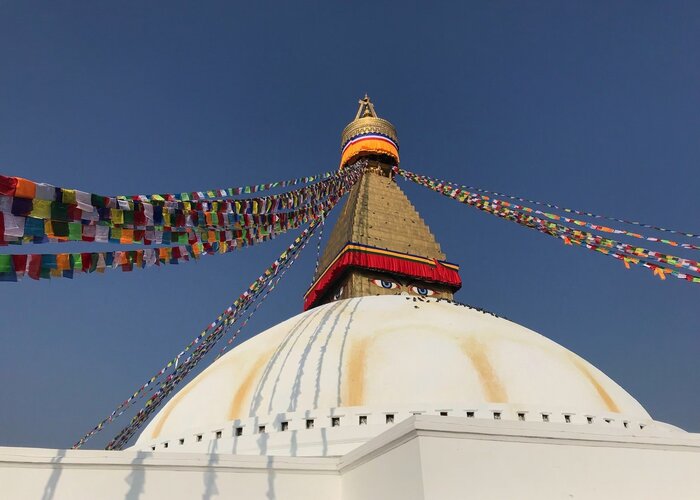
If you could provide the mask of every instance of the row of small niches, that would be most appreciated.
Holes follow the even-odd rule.
[[[517,412],[516,414],[518,421],[532,421],[541,420],[543,422],[551,422],[553,413],[539,413],[540,417],[535,420],[528,418],[528,412]],[[350,417],[330,416],[331,423],[331,427],[341,427],[341,419],[345,420]],[[283,420],[279,422],[279,429],[272,428],[273,431],[285,432],[289,430],[289,420]],[[304,423],[305,429],[314,429],[317,418],[305,418]],[[396,413],[384,413],[384,419],[386,424],[394,424],[396,417]],[[369,415],[357,415],[357,421],[359,426],[368,425],[368,419]],[[435,413],[440,416],[462,416],[462,412],[438,411]],[[265,425],[258,425],[255,434],[265,434],[271,426]],[[235,426],[233,436],[236,437],[243,436],[244,432],[244,426]],[[502,420],[503,415],[503,411],[491,411],[490,414],[494,420]],[[572,423],[572,418],[575,414],[564,413],[562,415],[564,423]],[[467,418],[476,418],[476,414],[484,412],[471,411],[467,410],[465,414]],[[584,421],[588,424],[592,424],[596,423],[596,417],[592,416],[586,416]],[[195,442],[203,442],[204,433],[194,435]],[[214,434],[215,439],[221,439],[223,436],[223,430],[216,430]],[[615,420],[611,418],[600,418],[599,420],[607,424],[612,424]],[[631,421],[623,420],[623,427],[628,429],[632,427]],[[427,412],[415,411],[410,413],[411,416],[426,414]],[[178,445],[185,445],[185,438],[179,438]],[[638,426],[641,431],[645,428],[645,424],[639,422]],[[169,448],[169,442],[162,443],[163,448]],[[155,450],[156,446],[152,445],[151,450]]]

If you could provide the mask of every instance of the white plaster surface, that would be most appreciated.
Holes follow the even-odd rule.
[[[396,426],[341,458],[339,463],[343,500],[366,498],[457,499],[471,498],[486,499],[700,499],[700,476],[696,472],[700,462],[700,435],[688,433],[662,437],[625,436],[613,429],[598,428],[599,433],[583,432],[568,424],[548,424],[537,422],[470,421],[464,418],[420,416]],[[396,478],[395,492],[390,478]]]
[[[54,500],[109,499],[308,499],[347,500],[384,499],[435,500],[472,498],[485,499],[700,499],[700,434],[681,433],[663,436],[628,436],[615,429],[597,428],[598,433],[582,432],[575,425],[535,422],[471,420],[461,417],[416,416],[396,425],[341,457],[293,457],[237,456],[224,453],[106,452],[100,451],[0,448],[0,496],[3,500],[30,499]]]
[[[175,395],[143,432],[133,449],[120,452],[0,448],[0,499],[80,500],[85,499],[325,499],[330,500],[391,499],[618,499],[700,499],[700,436],[653,420],[633,397],[599,370],[559,345],[513,322],[445,301],[415,301],[399,295],[351,299],[325,305],[297,316],[245,342],[217,361]]]
[[[330,415],[364,411],[377,415],[402,411],[401,420],[416,411],[435,414],[442,410],[477,410],[479,417],[492,418],[492,410],[503,412],[503,418],[517,418],[517,412],[526,411],[530,420],[548,412],[556,420],[569,413],[575,424],[586,424],[586,415],[595,416],[596,424],[607,418],[619,426],[628,421],[653,427],[651,417],[635,399],[602,372],[573,353],[533,331],[506,320],[447,301],[419,300],[403,296],[373,296],[337,301],[300,314],[248,340],[211,365],[179,392],[154,418],[140,436],[135,447],[144,450],[185,439],[185,448],[169,445],[168,451],[202,450],[218,429],[226,436],[236,427],[244,426],[243,436],[226,444],[235,453],[278,454],[338,454],[347,451],[346,447],[336,448],[332,439],[313,449],[305,445],[305,436],[320,442],[318,436],[304,432],[304,419],[311,414],[317,427],[330,426]],[[282,420],[288,422],[297,440],[256,436],[259,425],[265,425],[267,434],[279,431]],[[197,434],[203,435],[199,447],[190,448]]]

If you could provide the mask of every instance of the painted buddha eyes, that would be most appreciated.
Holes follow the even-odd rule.
[[[371,282],[376,285],[386,289],[395,289],[399,287],[400,286],[396,283],[389,280],[377,279],[372,279]]]
[[[375,285],[389,290],[403,288],[400,284],[390,280],[382,279],[377,278],[369,280]],[[417,295],[424,296],[433,296],[436,292],[432,289],[421,286],[412,285],[407,287],[406,287],[410,293]]]
[[[431,296],[435,294],[435,291],[432,290],[424,287],[415,286],[411,286],[411,291],[416,294],[423,296]]]

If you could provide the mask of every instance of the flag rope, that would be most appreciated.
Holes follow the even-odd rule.
[[[522,205],[514,205],[504,201],[473,193],[450,182],[419,175],[409,171],[395,167],[394,172],[408,180],[439,193],[447,197],[508,220],[560,239],[566,244],[576,244],[597,252],[608,255],[622,261],[628,270],[630,264],[639,264],[652,271],[654,275],[665,281],[667,274],[692,283],[700,283],[700,276],[676,270],[684,268],[694,272],[699,272],[700,268],[697,261],[666,254],[626,244],[560,224],[531,215],[532,213],[543,214]],[[547,214],[558,220],[581,226],[574,220],[560,217],[555,214]],[[647,259],[653,259],[666,265],[654,264]],[[611,231],[597,229],[607,233]],[[668,265],[677,268],[672,269]]]
[[[145,201],[97,197],[93,202],[89,197],[82,201],[75,197],[63,197],[59,200],[53,199],[25,198],[0,194],[0,246],[11,244],[37,244],[60,241],[131,244],[162,238],[184,238],[185,234],[173,235],[174,228],[220,226],[243,224],[248,226],[281,217],[286,212],[306,209],[336,191],[339,184],[343,182],[345,172],[338,172],[326,179],[298,189],[264,197],[232,200],[164,201]]]
[[[700,234],[666,228],[636,221],[592,213],[585,211],[558,206],[558,205],[484,189],[473,186],[460,185],[456,188],[462,191],[473,191],[485,195],[497,196],[520,202],[529,203],[568,213],[599,219],[607,220],[645,228],[667,233],[676,234],[692,238],[700,238]],[[643,237],[650,241],[663,243],[695,250],[700,249],[700,246],[689,244],[682,244],[669,240],[650,237]],[[607,228],[603,226],[591,225],[596,227],[588,226],[589,228],[639,238],[644,236],[619,229]],[[535,210],[515,204],[511,204],[513,208],[520,209],[520,208],[547,216],[548,213]],[[430,182],[442,183],[444,181],[427,176],[417,176],[423,178]],[[566,222],[572,222],[578,225],[591,224],[587,222],[566,218]],[[409,175],[417,175],[404,170],[398,169]],[[501,201],[506,206],[508,206],[508,202]],[[487,196],[483,199],[491,199]]]
[[[157,390],[148,400],[144,406],[124,429],[108,444],[107,449],[121,449],[136,431],[172,390],[194,367],[199,361],[249,307],[268,285],[278,272],[280,265],[286,265],[306,243],[317,226],[319,220],[323,220],[336,205],[340,199],[357,181],[366,162],[360,161],[353,165],[347,172],[332,203],[327,206],[321,217],[314,218],[307,227],[294,241],[234,302],[183,349],[179,354],[169,361],[153,376],[92,429],[73,445],[74,449],[80,448],[93,436],[122,414],[148,391],[152,391],[155,382],[172,368],[172,373],[168,374]],[[183,363],[179,359],[191,352]]]

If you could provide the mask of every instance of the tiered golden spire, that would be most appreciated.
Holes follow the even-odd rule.
[[[392,167],[398,163],[398,149],[395,145],[396,131],[390,122],[378,117],[370,98],[366,95],[359,102],[360,106],[354,119],[343,131],[343,160],[340,167],[360,158],[368,160],[363,176],[351,190],[320,260],[314,283],[305,296],[305,309],[335,300],[372,295],[400,294],[433,296],[452,299],[454,293],[461,285],[457,266],[444,262],[445,256],[430,230],[391,175]]]

